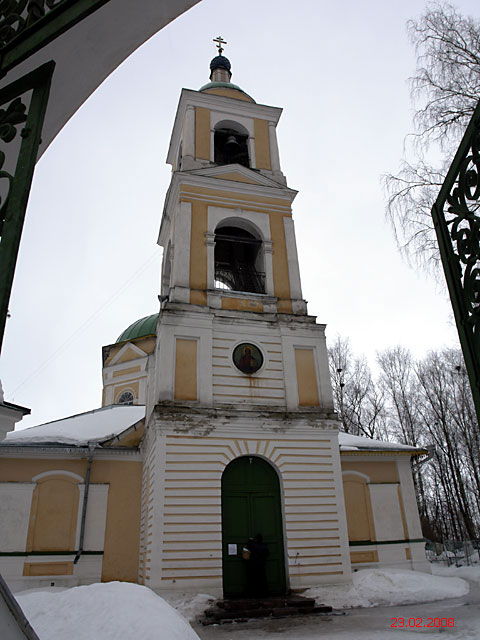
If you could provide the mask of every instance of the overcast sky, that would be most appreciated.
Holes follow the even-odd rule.
[[[408,267],[399,256],[391,230],[385,220],[381,175],[398,169],[405,134],[412,130],[412,110],[407,79],[415,70],[415,57],[404,26],[408,18],[422,14],[424,3],[419,0],[332,3],[324,0],[204,0],[153,37],[117,69],[71,119],[41,159],[36,169],[16,272],[0,372],[6,400],[32,408],[32,415],[21,422],[23,428],[101,406],[101,346],[115,342],[122,330],[137,319],[158,311],[161,251],[156,243],[164,199],[172,169],[164,163],[181,88],[199,89],[209,78],[209,62],[216,52],[212,39],[220,34],[228,43],[224,53],[232,62],[233,81],[260,103],[284,108],[277,131],[282,165],[289,186],[300,191],[293,206],[304,297],[308,300],[310,313],[327,325],[327,337],[349,336],[355,351],[375,360],[375,351],[401,344],[420,356],[428,350],[459,344],[444,287]],[[467,0],[454,3],[464,14],[478,15],[478,2]]]

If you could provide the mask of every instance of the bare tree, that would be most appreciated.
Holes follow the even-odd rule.
[[[337,336],[332,346],[328,349],[330,369],[334,398],[335,407],[342,422],[344,431],[356,435],[361,435],[371,438],[386,437],[385,424],[384,395],[383,390],[376,385],[365,357],[355,358],[352,354],[349,340]]]
[[[425,441],[425,427],[420,409],[420,396],[415,371],[415,364],[411,354],[406,348],[398,346],[377,354],[377,362],[380,368],[380,384],[383,388],[387,397],[388,429],[393,439],[405,444],[418,447],[431,444]],[[421,467],[414,463],[412,470],[421,520],[424,529],[431,526],[431,518],[428,507],[427,493]]]
[[[425,13],[417,20],[410,20],[407,24],[410,38],[417,52],[417,67],[415,75],[410,79],[412,101],[415,107],[414,130],[406,139],[405,155],[398,173],[384,175],[384,184],[387,197],[387,216],[392,224],[399,248],[404,255],[422,267],[428,267],[439,263],[438,249],[431,219],[430,212],[458,144],[480,98],[480,21],[461,15],[452,5],[445,3],[435,3],[427,6]]]
[[[391,433],[403,443],[414,446],[420,446],[423,422],[419,410],[418,390],[415,378],[414,362],[410,352],[403,347],[398,346],[377,354],[377,361],[380,367],[380,383],[384,388],[389,400],[389,428]]]
[[[451,515],[450,519],[454,526],[454,534],[475,538],[478,532],[478,500],[472,492],[472,470],[465,457],[465,443],[457,427],[455,419],[457,412],[455,396],[457,382],[456,371],[452,369],[449,351],[431,352],[421,361],[416,363],[416,373],[422,396],[420,408],[429,436],[435,442],[437,454],[434,463],[438,470],[437,477],[439,485],[431,487],[432,493],[441,493],[448,506]],[[474,423],[469,428],[477,428]]]
[[[334,404],[336,410],[342,423],[344,431],[347,433],[351,432],[351,426],[346,406],[345,387],[345,379],[349,379],[351,366],[353,358],[349,339],[337,336],[334,342],[328,349],[330,376],[332,385]]]
[[[462,354],[459,349],[445,349],[431,352],[417,361],[406,348],[398,346],[377,354],[378,375],[374,378],[365,357],[354,355],[348,339],[337,337],[329,349],[329,358],[335,405],[346,432],[373,438],[381,438],[423,448],[433,446],[435,454],[425,465],[413,464],[412,469],[424,535],[434,540],[477,538],[480,534],[480,434]]]

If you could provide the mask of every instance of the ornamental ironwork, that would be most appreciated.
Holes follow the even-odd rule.
[[[0,203],[0,350],[2,342],[8,309],[8,305],[31,183],[39,146],[42,127],[55,63],[49,62],[0,90],[0,185],[2,192]]]
[[[6,109],[0,109],[0,140],[4,143],[9,143],[17,136],[17,125],[26,121],[26,107],[18,96],[10,103]],[[13,175],[4,169],[6,157],[5,151],[0,148],[0,184],[3,186],[4,181],[6,181],[6,188],[3,189],[3,198],[0,194],[0,239],[2,234],[8,201],[8,197],[13,179]]]
[[[215,276],[216,288],[236,291],[265,294],[265,273],[257,271],[252,265],[244,263],[237,263],[233,265],[223,265],[217,263],[215,267]]]
[[[58,6],[67,0],[0,0],[0,46],[4,46],[25,30]]]
[[[0,77],[34,54],[105,4],[112,0],[0,0]]]
[[[459,171],[457,184],[447,197],[448,206],[444,209],[447,224],[450,228],[450,235],[457,256],[460,269],[467,314],[466,323],[470,326],[477,343],[479,338],[480,330],[480,309],[479,305],[480,283],[480,218],[477,213],[479,208],[480,188],[480,130],[477,125],[468,154],[464,159]]]
[[[480,423],[480,214],[480,102],[479,102],[447,175],[439,195],[432,209],[432,213],[441,257],[451,300],[462,349],[469,377],[478,418]]]

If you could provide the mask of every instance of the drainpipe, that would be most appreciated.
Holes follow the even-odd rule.
[[[421,460],[415,459],[412,463],[412,467],[413,469],[417,469],[424,464],[429,461],[435,456],[436,452],[436,445],[434,444],[430,444],[425,447],[427,451],[427,457],[426,457]]]
[[[85,482],[85,486],[83,499],[81,523],[79,541],[79,546],[74,561],[74,565],[77,564],[83,551],[85,528],[87,506],[90,480],[90,475],[94,454],[95,444],[91,443],[88,443],[89,454]]]

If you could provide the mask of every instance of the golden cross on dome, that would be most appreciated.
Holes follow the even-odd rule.
[[[213,39],[213,41],[219,43],[216,45],[218,49],[219,55],[222,55],[223,49],[222,45],[227,44],[227,42],[223,40],[221,36],[216,37],[218,38]]]

